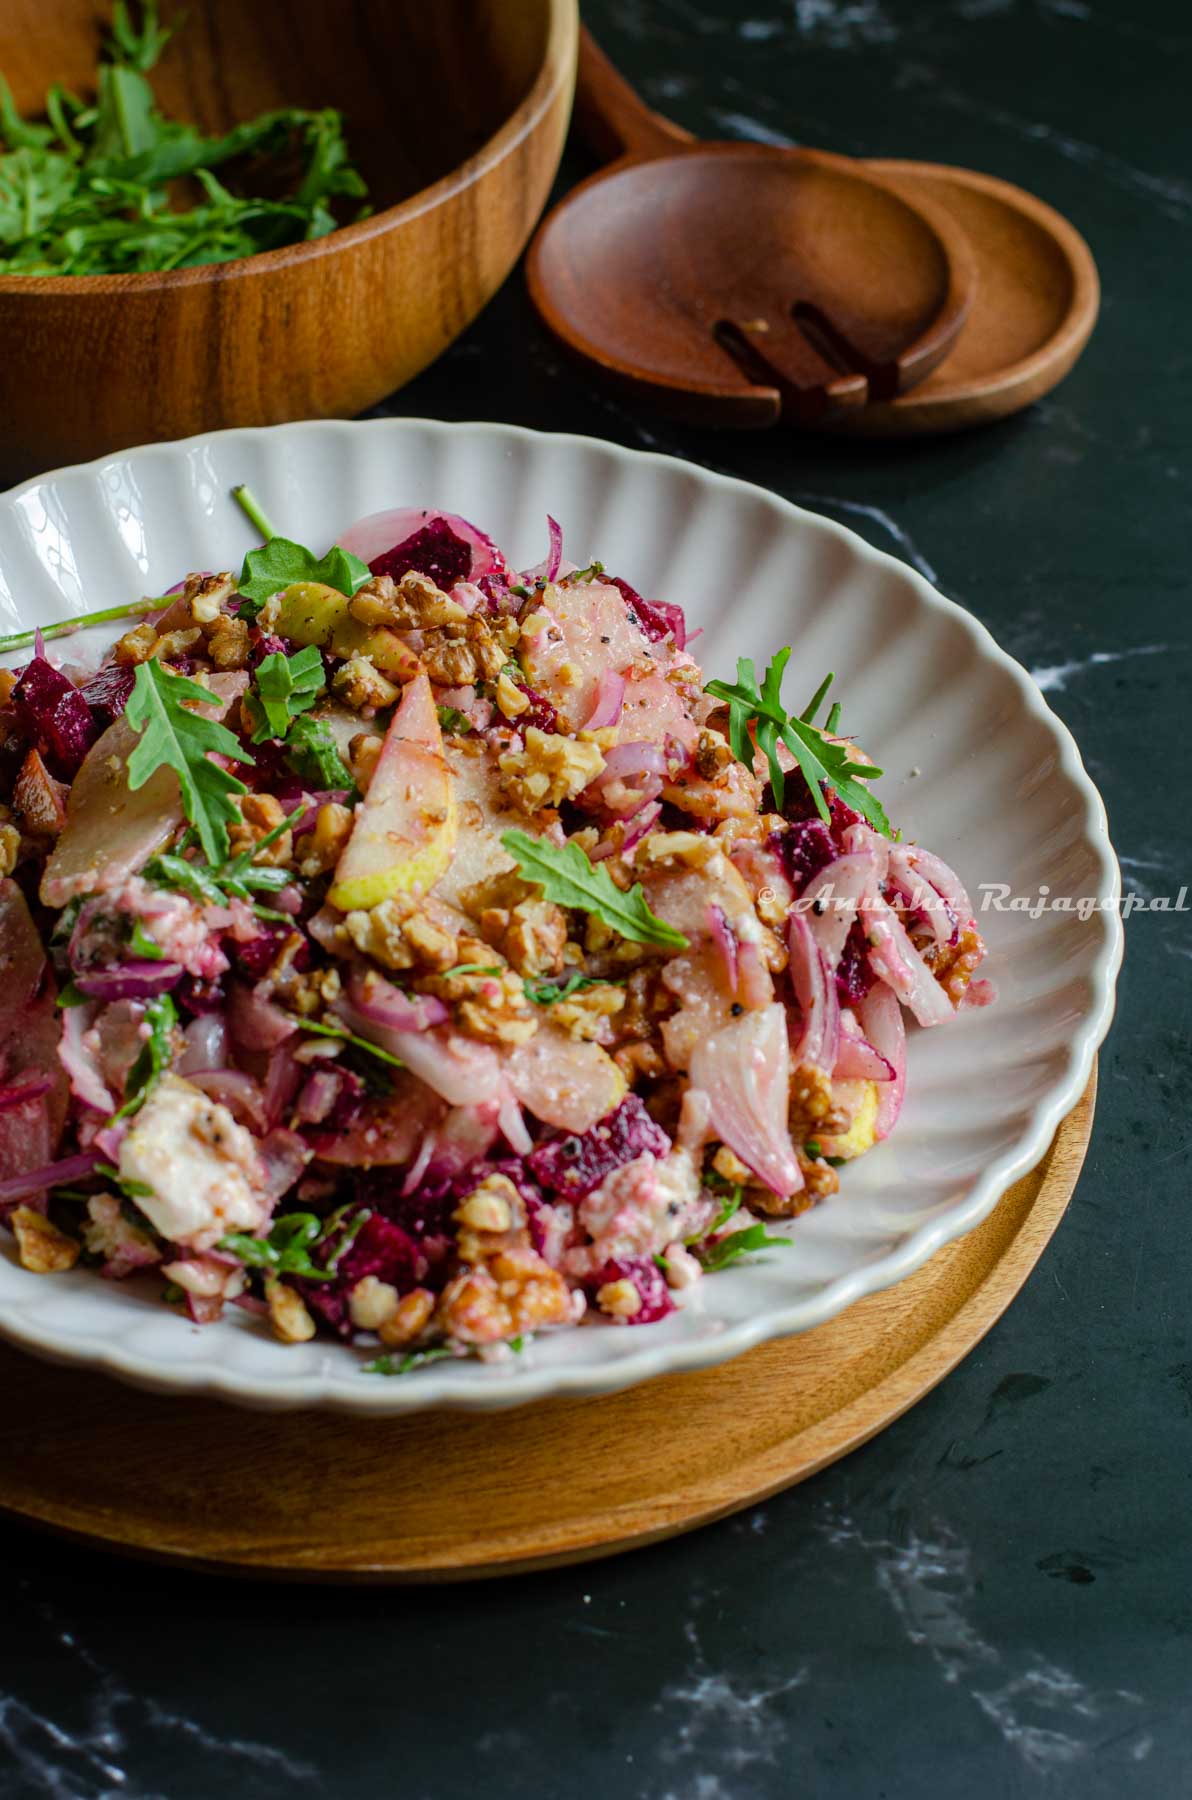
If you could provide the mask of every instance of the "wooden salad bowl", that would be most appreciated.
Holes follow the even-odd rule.
[[[505,280],[539,217],[561,158],[574,89],[578,25],[576,0],[355,0],[162,0],[162,19],[187,16],[151,77],[162,110],[214,133],[282,105],[342,110],[349,148],[369,185],[374,214],[320,239],[233,262],[162,273],[66,277],[0,277],[0,482],[130,445],[224,427],[356,414],[412,378],[456,339]],[[103,11],[90,0],[10,0],[0,11],[0,65],[22,113],[40,117],[46,90],[55,81],[88,97],[93,91]]]

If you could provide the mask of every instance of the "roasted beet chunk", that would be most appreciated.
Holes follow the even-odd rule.
[[[601,1288],[623,1281],[629,1281],[637,1291],[640,1303],[639,1310],[633,1313],[619,1312],[615,1315],[631,1326],[655,1322],[676,1309],[663,1273],[651,1259],[611,1259],[584,1283],[587,1291],[594,1301]]]
[[[659,1158],[667,1156],[672,1141],[650,1116],[640,1098],[630,1093],[621,1105],[583,1135],[568,1135],[543,1144],[527,1158],[531,1172],[544,1187],[572,1200],[591,1193],[611,1171],[648,1151]]]
[[[621,578],[611,576],[610,581],[620,592],[626,603],[632,621],[638,624],[644,635],[651,641],[660,641],[672,633],[678,650],[685,650],[687,638],[685,618],[682,608],[673,603],[645,599]]]
[[[773,833],[767,846],[775,852],[797,896],[811,879],[837,857],[839,853],[826,826],[818,818],[798,821],[787,831]]]
[[[98,725],[102,729],[114,722],[115,718],[123,713],[134,684],[135,672],[133,668],[115,664],[110,664],[100,669],[80,690]]]
[[[522,727],[532,726],[549,735],[557,730],[558,714],[552,703],[534,690],[527,687],[522,690],[531,705],[520,717],[517,723]]]
[[[440,589],[447,591],[458,582],[468,579],[472,565],[472,547],[456,534],[444,518],[436,517],[410,537],[372,561],[369,566],[373,576],[387,575],[396,581],[412,570],[430,577]]]
[[[350,1293],[361,1280],[371,1275],[404,1293],[417,1284],[426,1266],[414,1242],[402,1228],[377,1213],[370,1213],[341,1257],[334,1281],[301,1281],[297,1283],[307,1303],[340,1335],[349,1336],[353,1329],[349,1314]],[[328,1259],[334,1257],[337,1246],[355,1225],[354,1216],[345,1221],[344,1231],[330,1241]]]
[[[97,733],[88,703],[83,694],[43,656],[36,656],[25,668],[12,693],[12,702],[24,733],[59,778],[69,779],[76,773]]]
[[[842,1003],[850,1006],[859,1003],[871,989],[876,979],[868,959],[869,946],[863,929],[859,921],[854,921],[847,938],[836,972],[837,992]]]

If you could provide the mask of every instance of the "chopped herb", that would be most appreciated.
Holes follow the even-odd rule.
[[[146,1002],[143,1022],[148,1028],[148,1035],[126,1078],[123,1104],[113,1117],[112,1123],[131,1117],[142,1107],[153,1091],[172,1058],[172,1034],[178,1023],[177,1011],[169,994],[161,994]]]
[[[526,996],[534,1004],[545,1007],[549,1007],[577,992],[594,987],[611,985],[606,978],[589,977],[577,971],[573,971],[561,980],[549,980],[538,982],[531,979],[523,979],[523,985]]]
[[[448,735],[465,735],[474,729],[471,721],[460,709],[440,704],[436,709],[441,730]]]
[[[290,1015],[301,1032],[320,1035],[339,1040],[364,1052],[395,1068],[406,1067],[401,1059],[367,1039],[354,1035],[345,1028],[332,1026],[323,1021],[314,1021]]]
[[[442,972],[439,979],[443,979],[470,974],[476,974],[484,976],[500,976],[503,972],[501,966],[474,964],[461,964]]]
[[[564,585],[587,584],[605,574],[605,566],[600,560],[595,560],[586,567],[573,571],[563,578]]]
[[[822,1148],[818,1140],[813,1139],[807,1141],[804,1147],[805,1154],[814,1160],[822,1157]]]
[[[509,1349],[515,1353],[519,1354],[524,1350],[527,1339],[523,1334],[518,1334],[507,1341]]]
[[[173,1305],[185,1303],[187,1299],[186,1291],[180,1284],[173,1282],[168,1282],[162,1291],[161,1297],[164,1304]]]
[[[261,1238],[239,1233],[228,1235],[219,1240],[219,1249],[237,1256],[249,1267],[260,1269],[276,1275],[296,1275],[308,1280],[321,1281],[335,1279],[335,1267],[331,1264],[324,1266],[312,1261],[311,1249],[326,1237],[325,1222],[315,1215],[307,1213],[289,1213],[275,1221],[267,1237]]]
[[[531,589],[523,583],[518,583],[509,585],[509,592],[520,598],[527,599],[531,597]]]
[[[744,1190],[738,1185],[731,1188],[722,1206],[721,1212],[711,1225],[701,1232],[685,1240],[687,1247],[701,1243],[719,1233],[740,1208]],[[707,1178],[704,1185],[708,1185]]]
[[[515,829],[502,834],[501,844],[516,859],[522,878],[541,887],[546,900],[596,915],[627,940],[681,950],[688,946],[688,938],[651,912],[639,881],[626,893],[617,888],[604,864],[592,864],[581,847],[572,841],[560,848]]]
[[[162,961],[165,955],[161,948],[147,932],[139,919],[134,921],[129,941],[129,949],[135,957],[142,960]]]
[[[317,645],[309,645],[291,655],[281,652],[271,654],[262,660],[256,672],[255,689],[244,698],[244,708],[254,726],[252,743],[261,744],[271,739],[284,739],[294,719],[312,708],[326,684],[322,655]]]
[[[660,1253],[654,1253],[652,1259],[654,1263],[659,1269],[665,1273],[670,1266],[666,1257]]]
[[[94,1173],[110,1181],[119,1188],[123,1195],[134,1202],[141,1199],[152,1197],[155,1192],[151,1185],[131,1178],[124,1178],[116,1166],[103,1162],[94,1164]]]
[[[829,674],[801,716],[788,715],[781,703],[781,684],[792,651],[788,645],[772,657],[759,690],[752,659],[739,658],[736,685],[714,680],[706,684],[706,691],[729,704],[730,740],[734,756],[751,768],[755,752],[748,727],[753,724],[757,745],[766,756],[776,805],[782,808],[786,778],[777,753],[780,738],[797,761],[822,819],[830,824],[831,816],[821,787],[830,786],[877,830],[890,837],[891,827],[879,800],[857,779],[872,780],[883,772],[872,765],[852,762],[849,747],[831,742],[811,723],[833,679]]]
[[[243,782],[209,757],[212,751],[241,764],[254,761],[227,727],[191,707],[196,704],[211,706],[214,696],[189,678],[169,673],[160,661],[152,659],[139,665],[124,715],[140,735],[127,763],[128,786],[135,791],[162,767],[172,768],[178,775],[186,817],[197,833],[209,863],[217,863],[228,856],[228,825],[240,817],[235,798],[248,790]]]
[[[764,1224],[758,1223],[719,1240],[696,1254],[705,1272],[716,1272],[745,1256],[770,1247],[787,1246],[792,1242],[789,1238],[768,1235]]]
[[[60,989],[55,1002],[57,1008],[65,1010],[88,1004],[90,998],[78,989],[73,979],[68,978]]]
[[[409,1352],[399,1358],[392,1355],[381,1355],[363,1366],[363,1372],[385,1376],[401,1376],[418,1367],[454,1356],[455,1352],[449,1346],[441,1345],[418,1351]]]

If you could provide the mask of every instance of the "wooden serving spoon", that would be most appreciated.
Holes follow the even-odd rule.
[[[805,424],[830,421],[874,401],[889,402],[927,377],[949,352],[966,318],[976,289],[976,270],[966,237],[947,211],[917,192],[912,199],[846,157],[739,142],[701,143],[645,106],[586,32],[582,33],[575,120],[586,141],[613,164],[585,181],[551,212],[535,236],[526,269],[531,297],[545,323],[561,343],[633,394],[690,423],[758,427],[786,418]]]

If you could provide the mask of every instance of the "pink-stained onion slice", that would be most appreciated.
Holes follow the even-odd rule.
[[[228,1043],[227,1020],[222,1013],[212,1012],[194,1017],[184,1029],[183,1034],[187,1042],[187,1048],[175,1066],[178,1073],[185,1076],[194,1071],[209,1071],[223,1068],[227,1063]]]
[[[841,1013],[841,1026],[837,1056],[832,1072],[833,1078],[842,1080],[867,1079],[881,1083],[893,1080],[895,1072],[891,1063],[864,1037],[850,1010],[844,1009]]]
[[[805,918],[831,969],[835,972],[863,896],[877,891],[878,864],[873,852],[861,851],[842,856],[827,865],[809,883],[795,903],[798,913]]]
[[[718,954],[725,979],[725,990],[731,998],[735,999],[738,991],[739,975],[738,943],[723,908],[713,902],[709,902],[706,909],[709,931]]]
[[[801,1034],[792,1052],[795,1065],[808,1065],[831,1073],[836,1064],[840,1039],[840,1009],[834,973],[804,914],[792,912],[788,919],[789,974],[802,1016]]]
[[[84,1178],[92,1173],[97,1158],[95,1152],[88,1151],[0,1181],[0,1207],[6,1207],[50,1188]]]
[[[498,1123],[501,1133],[509,1147],[518,1155],[529,1155],[533,1148],[533,1142],[525,1122],[520,1104],[512,1094],[508,1094],[502,1099],[498,1114]]]
[[[75,986],[90,998],[106,1002],[121,1000],[143,1000],[168,991],[178,985],[184,973],[180,964],[162,961],[131,961],[107,968],[75,974]]]
[[[219,1104],[223,1105],[237,1118],[258,1135],[267,1131],[268,1123],[264,1098],[259,1084],[247,1073],[232,1069],[221,1068],[217,1069],[191,1071],[185,1078],[195,1087]]]
[[[876,975],[889,985],[923,1027],[943,1024],[955,1016],[952,1004],[917,952],[900,920],[886,902],[877,896],[869,896],[862,903],[863,924],[870,942],[869,961]]]
[[[969,894],[958,876],[945,862],[933,853],[915,845],[909,847],[907,854],[912,867],[954,910],[961,924],[969,923],[974,917],[973,906]]]
[[[616,725],[620,719],[626,688],[626,681],[624,675],[612,670],[606,670],[600,681],[591,713],[584,724],[584,729],[593,730]]]
[[[456,537],[464,541],[471,549],[471,566],[465,578],[474,582],[491,573],[505,571],[505,561],[494,541],[462,517],[435,509],[397,508],[368,515],[357,521],[338,537],[338,544],[369,565],[389,551],[403,544],[437,520],[444,521]]]
[[[912,865],[910,851],[897,845],[889,854],[888,882],[907,903],[912,912],[921,914],[936,941],[939,945],[950,945],[956,942],[959,929],[958,917],[954,908],[926,878]]]
[[[266,1198],[275,1203],[283,1197],[300,1177],[312,1159],[313,1151],[296,1133],[285,1129],[273,1129],[256,1146],[262,1168]]]
[[[72,1094],[85,1105],[109,1115],[116,1110],[117,1103],[105,1083],[94,1053],[83,1041],[96,1017],[97,1007],[92,1005],[64,1009],[61,1038],[58,1047],[58,1057],[69,1078]]]
[[[500,1081],[500,1065],[497,1055],[489,1046],[455,1035],[443,1026],[402,1029],[379,1023],[376,1019],[367,1016],[347,997],[340,997],[333,1010],[349,1030],[399,1058],[418,1079],[452,1106],[480,1105],[497,1098]]]
[[[268,1124],[272,1127],[279,1124],[298,1091],[303,1078],[302,1066],[295,1059],[292,1039],[286,1039],[276,1046],[269,1054],[263,1088],[263,1102]]]
[[[228,1016],[229,1029],[233,1041],[245,1050],[263,1052],[272,1050],[292,1036],[297,1028],[295,1021],[284,1012],[259,988],[251,988],[239,982],[232,982],[229,993]]]
[[[895,993],[888,987],[878,982],[859,1004],[860,1025],[868,1041],[893,1070],[892,1078],[879,1087],[875,1131],[878,1141],[887,1137],[901,1112],[906,1084],[906,1036],[901,1007]]]
[[[450,1016],[448,1006],[436,996],[407,994],[373,970],[357,970],[351,977],[348,993],[351,1004],[361,1018],[384,1029],[401,1032],[419,1032],[444,1023]]]
[[[559,573],[562,560],[562,529],[554,518],[548,515],[547,519],[549,544],[547,556],[540,562],[522,573],[521,579],[524,584],[531,584],[539,580],[550,582],[555,580]]]
[[[713,1131],[776,1193],[785,1197],[803,1188],[803,1177],[792,1149],[787,1119],[790,1081],[790,1056],[785,1008],[778,1002],[760,1011],[745,1013],[697,1045],[690,1060],[689,1075],[691,1086],[707,1094]]]

